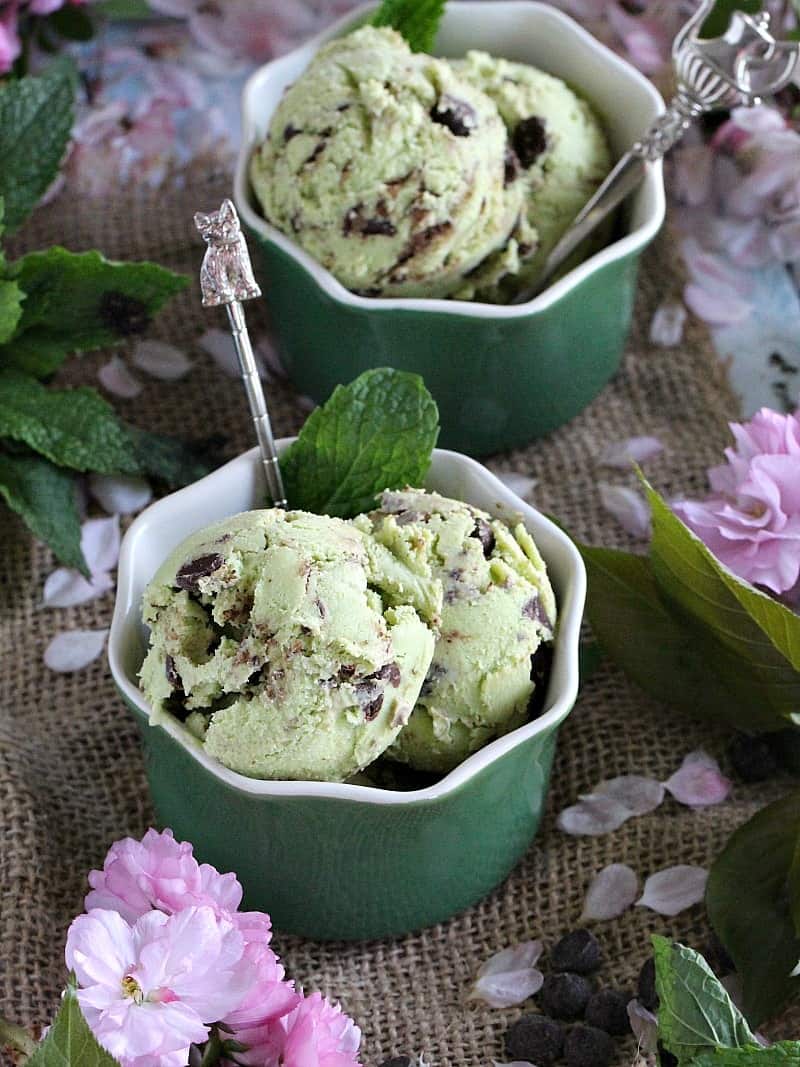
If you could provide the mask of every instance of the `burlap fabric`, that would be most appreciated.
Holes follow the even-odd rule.
[[[417,1052],[434,1064],[481,1067],[502,1056],[502,1033],[522,1009],[494,1012],[464,998],[480,964],[498,949],[533,936],[551,942],[575,925],[590,878],[609,862],[628,862],[642,876],[679,862],[708,865],[734,828],[789,787],[788,779],[760,787],[737,785],[727,804],[693,811],[669,800],[656,812],[602,838],[570,838],[555,829],[555,814],[601,778],[635,771],[665,779],[688,751],[702,745],[724,761],[725,736],[652,702],[607,664],[590,679],[562,732],[547,815],[541,833],[517,871],[484,902],[442,926],[400,939],[366,944],[322,944],[276,935],[274,944],[301,985],[338,998],[364,1029],[364,1064],[375,1065],[392,1053]],[[51,1018],[64,977],[63,944],[69,920],[81,909],[88,869],[99,865],[110,842],[126,834],[140,835],[153,820],[133,722],[115,694],[105,661],[74,675],[53,675],[43,666],[42,651],[60,628],[108,626],[113,596],[69,611],[40,608],[42,583],[54,564],[50,552],[33,544],[18,521],[1,508],[2,538],[0,636],[3,666],[0,695],[0,1013],[25,1023],[43,1024]],[[635,324],[622,370],[591,408],[548,440],[490,461],[493,469],[519,471],[539,479],[534,500],[587,542],[626,546],[627,536],[599,505],[595,460],[603,445],[631,434],[656,434],[667,449],[647,470],[665,494],[703,490],[706,468],[717,460],[727,438],[725,423],[737,411],[703,329],[692,324],[681,347],[667,352],[648,343],[648,326],[656,304],[678,286],[675,249],[663,238],[645,259]],[[31,219],[17,250],[59,242],[75,250],[98,247],[112,257],[151,258],[196,276],[203,248],[192,228],[192,212],[218,204],[228,185],[220,173],[174,193],[127,195],[104,201],[57,200]],[[142,427],[194,436],[223,432],[230,455],[250,445],[249,419],[240,383],[225,377],[194,343],[221,313],[201,310],[196,285],[159,318],[152,332],[191,351],[196,367],[186,379],[173,385],[149,381],[139,400],[118,403]],[[653,931],[669,934],[702,948],[709,934],[702,906],[669,921],[641,907],[598,927],[608,960],[603,981],[630,989]],[[302,410],[288,387],[275,389],[272,399],[278,433],[293,433],[303,421]],[[93,383],[104,354],[71,361],[64,380]],[[771,1033],[800,1036],[800,1019],[785,1016]],[[266,326],[251,304],[252,332],[257,336]],[[633,1043],[622,1044],[618,1062],[630,1061]]]

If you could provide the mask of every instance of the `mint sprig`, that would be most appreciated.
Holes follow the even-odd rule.
[[[379,27],[391,27],[403,36],[412,50],[416,52],[430,52],[433,48],[438,29],[444,10],[446,0],[384,0],[372,20],[372,25]]]
[[[422,484],[439,432],[438,409],[419,376],[387,368],[366,371],[348,386],[338,386],[324,406],[313,412],[303,427],[296,442],[283,457],[281,465],[290,507],[347,518],[373,507],[377,496],[383,489]]]
[[[0,450],[0,496],[10,508],[20,516],[34,535],[49,544],[62,563],[88,574],[88,570],[80,548],[81,529],[77,505],[75,480],[71,473],[35,454],[25,453],[16,455]]]
[[[98,1067],[119,1067],[118,1061],[99,1045],[82,1015],[73,986],[69,984],[65,992],[61,1007],[45,1039],[26,1062],[26,1067]]]

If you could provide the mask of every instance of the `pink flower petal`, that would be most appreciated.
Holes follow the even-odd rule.
[[[627,1013],[633,1033],[639,1043],[640,1050],[645,1053],[654,1053],[657,1047],[658,1037],[658,1021],[656,1016],[642,1005],[637,999],[632,999],[627,1006]]]
[[[609,443],[598,458],[598,465],[622,469],[627,469],[633,464],[641,464],[653,458],[663,451],[663,445],[659,439],[651,436],[636,436],[621,441]]]
[[[101,655],[108,632],[106,629],[92,631],[86,630],[78,630],[63,632],[54,637],[45,650],[44,657],[45,664],[50,670],[61,673],[69,673],[82,669]]]
[[[495,954],[481,966],[476,980],[469,994],[469,999],[478,999],[495,1008],[506,1008],[520,1003],[539,991],[543,983],[543,975],[535,966],[542,953],[542,943],[538,941],[526,941]]]
[[[263,376],[270,380],[287,380],[287,374],[276,348],[269,337],[264,336],[257,342],[255,351],[257,362],[261,368],[263,364]]]
[[[626,487],[614,485],[602,481],[597,484],[603,508],[619,522],[628,533],[637,538],[645,538],[650,536],[650,512],[647,504],[643,497],[634,490]]]
[[[113,581],[110,575],[104,572],[94,573],[89,581],[75,569],[61,567],[51,573],[46,580],[43,589],[43,606],[53,608],[70,607],[84,603],[101,596],[113,587]]]
[[[120,531],[119,516],[113,515],[110,517],[85,520],[81,528],[81,549],[91,573],[106,572],[115,568],[118,562],[120,546]]]
[[[598,836],[614,831],[633,815],[629,808],[610,796],[590,794],[580,798],[579,803],[563,810],[557,818],[557,825],[563,832],[576,836]]]
[[[609,797],[626,807],[631,815],[641,816],[653,811],[664,801],[664,786],[656,780],[637,775],[625,775],[600,782],[594,789],[594,793]]]
[[[646,881],[642,897],[637,901],[635,905],[646,907],[660,914],[672,917],[703,900],[709,873],[706,869],[690,865],[677,865],[652,874]]]
[[[141,382],[133,375],[122,358],[115,354],[110,360],[99,369],[98,378],[101,384],[107,391],[116,396],[125,399],[133,399],[141,393],[143,387]]]
[[[157,379],[170,381],[177,380],[185,376],[193,366],[186,354],[171,344],[154,340],[141,340],[135,345],[131,357],[135,366]]]
[[[515,472],[497,472],[497,476],[504,485],[517,495],[524,499],[528,497],[538,484],[538,480]]]
[[[669,301],[662,304],[657,308],[651,321],[649,336],[651,343],[667,348],[676,347],[682,341],[687,314],[685,306],[677,301]]]
[[[686,756],[680,768],[665,782],[664,786],[679,803],[692,807],[704,807],[721,803],[728,797],[732,784],[722,773],[716,760],[700,749]]]
[[[638,875],[626,864],[611,864],[600,871],[591,884],[587,892],[582,913],[578,922],[593,920],[603,921],[618,917],[634,904],[638,891]]]
[[[128,515],[141,510],[152,498],[152,490],[147,481],[136,476],[120,476],[93,474],[89,475],[89,490],[92,496],[108,514]]]

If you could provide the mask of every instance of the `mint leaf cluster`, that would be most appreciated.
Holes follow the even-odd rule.
[[[65,991],[61,1007],[52,1026],[43,1042],[26,1062],[26,1067],[69,1067],[74,1064],[83,1067],[119,1067],[118,1061],[99,1045],[85,1020],[78,1003],[74,984],[70,983]]]
[[[281,467],[288,499],[293,508],[345,518],[350,518],[373,507],[377,497],[383,490],[422,485],[439,432],[438,408],[418,375],[386,368],[366,371],[347,386],[337,386],[327,403],[314,411],[303,427],[296,442],[281,459]]]
[[[399,32],[406,40],[410,48],[416,52],[430,52],[433,47],[441,18],[443,14],[446,0],[384,0],[373,17],[372,24],[379,27],[389,26]]]

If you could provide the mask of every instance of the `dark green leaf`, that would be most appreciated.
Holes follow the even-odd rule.
[[[81,471],[95,471],[101,473],[140,473],[141,465],[134,452],[130,436],[118,420],[114,411],[96,391],[88,387],[60,390],[49,390],[29,376],[13,370],[1,370],[0,375],[0,436],[22,442],[56,464]]]
[[[188,279],[150,262],[115,262],[107,260],[97,251],[76,254],[58,246],[45,251],[31,253],[12,265],[13,275],[26,295],[22,315],[13,341],[0,347],[0,366],[14,366],[39,376],[51,374],[70,352],[97,348],[144,331],[155,313],[175,294],[186,286]]]
[[[74,475],[37,456],[26,454],[17,456],[0,451],[0,494],[8,506],[20,515],[34,535],[48,544],[62,563],[89,574],[80,546],[81,531],[76,499]]]
[[[761,10],[762,6],[761,0],[718,0],[711,13],[703,25],[701,31],[702,35],[706,37],[713,37],[722,35],[727,29],[732,15],[736,9],[751,14],[755,14]]]
[[[659,1037],[665,1046],[678,1060],[679,1067],[687,1066],[702,1049],[717,1047],[740,1047],[757,1043],[744,1018],[700,954],[691,949],[655,935],[653,941],[656,973],[656,988],[659,998],[658,1025]]]
[[[795,930],[789,896],[789,879],[800,835],[800,790],[764,809],[734,834],[711,869],[706,900],[709,919],[732,958],[743,983],[744,1009],[750,1022],[756,1026],[779,1009],[790,996],[800,993],[800,979],[788,977],[800,958],[800,939]]]
[[[64,57],[50,65],[42,76],[6,80],[0,87],[0,191],[5,201],[5,221],[8,229],[13,230],[22,223],[56,176],[69,139],[73,121],[73,104],[76,80],[73,64]]]
[[[26,1067],[119,1067],[118,1062],[97,1043],[82,1014],[73,989],[68,987],[56,1019],[46,1038],[34,1054],[26,1063]]]
[[[179,487],[202,478],[223,461],[221,450],[223,441],[218,437],[192,442],[184,442],[175,437],[147,432],[128,425],[127,430],[132,440],[136,458],[142,472],[160,480],[170,487]]]
[[[0,280],[0,345],[12,337],[21,316],[23,295],[22,291],[16,282],[12,281]]]
[[[796,937],[800,943],[800,831],[795,844],[794,854],[789,873],[788,889],[789,903]],[[800,964],[800,953],[797,960]],[[800,802],[800,795],[797,800]]]
[[[105,17],[113,19],[136,20],[147,20],[160,17],[150,6],[147,0],[100,0],[93,4],[93,10]]]
[[[49,17],[49,25],[55,28],[59,35],[68,40],[84,42],[90,40],[94,34],[94,27],[91,19],[84,10],[70,4],[57,10]]]
[[[579,650],[579,671],[581,684],[585,684],[600,667],[605,657],[603,649],[597,641],[585,641],[581,643]]]
[[[693,1062],[692,1067],[800,1067],[800,1042],[789,1041],[766,1047],[759,1045],[750,1045],[743,1048],[704,1050]]]
[[[445,6],[445,0],[384,0],[373,18],[372,24],[379,27],[388,26],[398,31],[406,40],[412,50],[418,52],[432,52],[439,25]]]
[[[346,387],[338,386],[324,406],[315,410],[304,425],[296,442],[283,457],[281,464],[290,507],[348,518],[371,508],[381,490],[422,484],[438,434],[438,409],[419,376],[386,368],[366,371]]]

